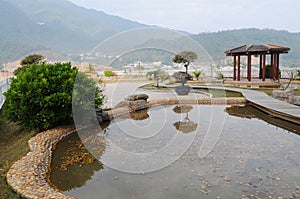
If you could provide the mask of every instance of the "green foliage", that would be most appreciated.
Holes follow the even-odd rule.
[[[147,72],[146,77],[146,78],[150,80],[154,79],[158,79],[157,78],[162,82],[168,79],[169,78],[169,74],[166,72],[162,70],[158,70],[156,71],[151,71]]]
[[[196,70],[197,71],[193,71],[193,73],[195,76],[198,81],[199,79],[199,78],[202,73],[202,71]]]
[[[33,54],[31,55],[30,55],[26,57],[22,60],[21,61],[21,67],[17,68],[14,72],[14,75],[18,75],[21,72],[26,70],[30,65],[34,64],[36,65],[40,63],[45,59],[44,56],[37,54]]]
[[[9,90],[4,94],[6,97],[6,101],[3,107],[3,112],[8,119],[16,122],[26,129],[39,130],[44,130],[58,125],[63,124],[72,119],[72,95],[74,82],[77,75],[83,76],[83,74],[78,73],[78,69],[71,66],[71,63],[62,63],[50,64],[42,63],[38,65],[32,64],[23,72],[19,73],[16,78],[13,79]],[[102,103],[101,99],[96,98],[97,105]],[[95,89],[95,83],[89,89]],[[86,78],[81,78],[85,81],[89,80]]]
[[[174,56],[173,61],[173,62],[178,63],[188,64],[196,60],[197,58],[197,56],[195,52],[191,51],[183,51],[179,53]]]
[[[266,78],[270,78],[271,76],[271,66],[272,65],[268,64],[266,66]]]
[[[115,76],[115,73],[111,70],[105,70],[104,73],[105,77],[111,77]]]
[[[37,132],[31,131],[26,131],[19,126],[12,122],[6,120],[0,112],[0,119],[1,123],[0,128],[0,146],[4,146],[0,148],[0,191],[0,198],[11,199],[17,198],[21,198],[7,183],[6,179],[6,175],[12,164],[26,155],[29,151],[28,140]]]
[[[217,75],[217,79],[221,80],[224,79],[224,75],[220,72],[218,72]]]
[[[95,72],[95,67],[91,64],[89,64],[89,71],[91,72]]]
[[[183,51],[179,53],[174,56],[173,61],[173,62],[181,64],[184,64],[184,67],[186,67],[186,73],[188,73],[188,68],[189,64],[197,59],[197,54],[195,52],[191,51]]]
[[[300,61],[300,33],[291,33],[285,30],[280,31],[269,29],[262,29],[250,28],[248,29],[233,30],[214,32],[216,33],[203,33],[196,35],[192,35],[191,37],[203,46],[212,57],[214,61],[218,64],[223,65],[223,61],[225,57],[224,51],[243,45],[256,44],[264,44],[268,43],[278,45],[290,47],[291,49],[288,54],[282,55],[280,59],[281,65],[285,66],[289,66],[293,67],[299,65]]]
[[[26,57],[22,60],[21,61],[21,65],[24,66],[28,66],[32,64],[38,64],[43,60],[45,59],[44,56],[37,54],[34,54],[30,55]]]
[[[77,75],[73,91],[73,106],[76,107],[76,113],[80,113],[83,114],[86,110],[90,110],[96,107],[96,108],[100,108],[100,107],[103,103],[104,98],[105,98],[100,89],[96,84],[96,83],[93,79],[89,78],[83,73],[79,72]]]

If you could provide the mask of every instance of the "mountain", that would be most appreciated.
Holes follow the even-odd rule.
[[[49,49],[64,53],[81,53],[89,51],[100,42],[112,35],[130,29],[148,27],[148,26],[119,17],[106,14],[106,13],[90,9],[83,8],[64,0],[0,0],[0,25],[1,29],[0,34],[0,57],[5,61],[18,58],[28,53],[28,51]],[[1,51],[7,48],[12,48],[11,45],[16,47],[14,52],[10,50],[6,52]]]
[[[281,56],[281,64],[285,65],[294,66],[299,66],[300,62],[300,33],[291,33],[287,31],[280,31],[269,29],[259,29],[252,28],[248,29],[232,30],[227,31],[223,31],[212,33],[202,33],[195,35],[190,36],[207,50],[207,51],[213,58],[216,63],[222,65],[225,56],[224,51],[227,50],[244,45],[257,44],[272,44],[289,47],[291,49],[289,53]]]
[[[3,63],[20,59],[32,52],[46,52],[57,57],[80,61],[80,54],[90,52],[95,46],[111,36],[124,31],[139,28],[144,28],[149,26],[91,9],[80,7],[66,0],[0,0],[0,63]],[[252,29],[229,30],[211,33],[202,33],[195,35],[187,34],[204,48],[212,58],[216,64],[222,65],[226,59],[224,51],[239,46],[253,44],[263,44],[268,43],[290,47],[291,51],[287,55],[282,55],[281,64],[291,66],[300,65],[300,33],[293,33],[268,29]],[[190,50],[184,39],[160,37],[161,32],[156,33],[154,29],[152,33],[150,30],[147,36],[143,31],[136,36],[137,31],[133,34],[128,34],[128,39],[112,40],[108,45],[104,47],[104,54],[116,57],[127,49],[138,49],[144,46],[154,46],[177,51],[184,50]],[[161,52],[157,51],[151,56],[157,59],[162,59],[167,65],[172,55],[166,52],[163,56]],[[143,51],[141,57],[146,61],[150,61],[153,59],[148,57],[150,51]],[[201,57],[203,53],[199,53],[199,60],[207,59],[206,55]],[[128,59],[134,59],[138,54],[133,54]],[[119,62],[119,67],[124,62]],[[203,60],[207,63],[211,60]]]

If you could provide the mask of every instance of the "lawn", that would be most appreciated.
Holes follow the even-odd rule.
[[[14,192],[6,182],[6,174],[12,164],[26,155],[29,150],[28,144],[28,140],[36,133],[34,132],[29,132],[24,130],[14,123],[9,122],[0,115],[0,142],[1,146],[0,151],[0,172],[1,176],[0,183],[0,198],[22,198]]]
[[[200,89],[195,89],[193,90],[204,92],[211,94],[213,98],[226,97],[243,97],[241,93],[230,91],[226,91],[222,89],[214,89],[202,88]],[[154,84],[147,84],[140,87],[140,88],[148,90],[170,90],[170,88],[162,87],[157,87],[152,85]],[[179,83],[178,85],[180,85]]]

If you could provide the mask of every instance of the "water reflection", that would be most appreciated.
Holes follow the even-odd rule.
[[[181,105],[183,106],[176,106],[173,110],[174,112],[179,114],[186,113],[186,115],[183,121],[178,121],[173,124],[177,130],[183,133],[190,133],[196,131],[198,124],[196,122],[190,121],[188,114],[193,108],[193,106],[185,105]]]
[[[147,120],[145,119],[149,118],[148,110],[146,109],[138,111],[134,112],[131,112],[130,114],[130,118],[134,120]]]
[[[224,113],[224,107],[215,105],[216,112],[210,112],[211,106],[193,106],[192,110],[188,111],[189,107],[179,107],[153,108],[148,111],[150,117],[145,120],[134,121],[130,119],[121,118],[111,123],[106,133],[96,134],[92,138],[93,132],[87,133],[86,139],[90,138],[91,142],[100,143],[101,139],[108,140],[125,150],[138,153],[150,153],[168,144],[170,140],[177,136],[179,141],[175,143],[165,156],[158,156],[154,158],[150,156],[134,162],[123,155],[115,157],[115,162],[124,167],[140,167],[146,165],[151,165],[152,162],[163,163],[177,150],[186,138],[192,137],[193,133],[186,134],[175,130],[173,123],[177,121],[183,121],[187,118],[197,121],[199,128],[191,146],[169,166],[155,172],[127,173],[120,170],[112,169],[104,162],[105,158],[113,158],[114,154],[109,145],[105,145],[101,161],[105,164],[92,167],[97,162],[79,167],[69,176],[70,168],[57,174],[54,167],[53,173],[57,178],[57,182],[51,181],[56,185],[60,181],[57,187],[63,190],[65,194],[78,198],[137,198],[143,199],[154,198],[166,199],[171,198],[233,198],[300,198],[300,175],[299,171],[300,161],[299,153],[300,137],[292,133],[288,133],[280,128],[276,128],[260,119],[256,119],[257,114],[246,107],[235,107],[226,109],[226,121],[221,135],[212,151],[204,159],[198,156],[199,148],[205,139],[207,130],[214,127],[218,120],[210,126],[210,119],[214,113],[218,115]],[[134,139],[133,137],[139,135],[152,135],[155,127],[161,124],[166,128],[158,134],[146,139]],[[69,141],[67,138],[57,149],[65,153]],[[162,118],[167,118],[166,123],[162,123]],[[85,170],[89,165],[92,171]],[[54,155],[55,161],[60,158]],[[80,184],[85,184],[78,188]]]
[[[103,169],[103,164],[96,160],[84,147],[77,133],[67,137],[56,146],[61,149],[53,151],[53,158],[51,166],[51,174],[50,179],[51,183],[55,185],[59,190],[66,191],[83,186],[85,182],[91,179],[95,172],[99,171]],[[67,177],[61,177],[63,176],[69,176]],[[104,148],[102,152],[104,152]]]
[[[83,143],[83,141],[93,143],[96,148],[97,154],[98,156],[102,156],[106,149],[105,136],[94,136],[100,132],[94,131],[94,127],[86,128],[86,136],[80,138],[77,133],[68,136],[61,141],[55,146],[60,150],[54,150],[51,165],[51,174],[49,179],[52,185],[60,190],[65,191],[69,191],[75,188],[82,187],[87,181],[91,179],[95,172],[99,171],[103,169],[103,164],[96,159],[94,157],[86,148]],[[108,122],[102,124],[104,135],[110,123]],[[69,176],[67,177],[61,177],[63,176]]]
[[[259,110],[252,106],[248,105],[244,106],[236,106],[228,107],[226,108],[226,112],[231,115],[234,116],[242,118],[253,119],[255,118],[260,119],[266,122],[275,126],[283,129],[297,134],[300,135],[300,126],[294,123],[290,122],[274,117]]]

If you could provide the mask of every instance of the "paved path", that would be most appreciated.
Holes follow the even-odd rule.
[[[255,105],[262,110],[269,113],[273,112],[274,116],[280,117],[280,115],[287,119],[290,119],[295,122],[299,124],[300,124],[300,107],[295,105],[289,104],[289,103],[278,100],[262,92],[255,91],[251,90],[239,89],[239,90],[248,101]]]
[[[106,84],[105,93],[107,97],[107,99],[103,106],[103,108],[110,108],[114,107],[123,100],[130,95],[135,94],[141,94],[141,93],[149,95],[149,100],[165,98],[178,98],[180,99],[197,97],[198,98],[207,98],[211,95],[203,92],[191,92],[189,95],[185,96],[178,96],[175,92],[174,90],[151,90],[139,89],[139,87],[147,83],[136,82],[132,83],[122,82],[120,83],[110,83]]]
[[[205,88],[220,89],[238,92],[242,93],[243,95],[247,100],[249,102],[261,110],[276,117],[289,120],[294,122],[300,124],[300,107],[295,105],[289,104],[289,103],[278,100],[268,95],[263,92],[244,89],[221,87],[212,87],[196,86],[192,88]]]
[[[300,125],[300,107],[295,105],[290,104],[273,98],[262,92],[244,89],[233,88],[221,87],[194,86],[192,88],[206,88],[219,89],[233,91],[242,93],[245,98],[253,105],[263,111],[276,117],[292,121]],[[148,94],[152,100],[153,99],[171,97],[178,96],[171,91],[152,91],[137,89],[141,86],[146,83],[114,83],[112,84],[106,84],[106,94],[108,99],[104,106],[105,108],[113,107],[123,100],[126,97],[132,94],[143,93]],[[201,93],[196,95],[198,97],[208,97]],[[187,96],[191,98],[191,95]]]

